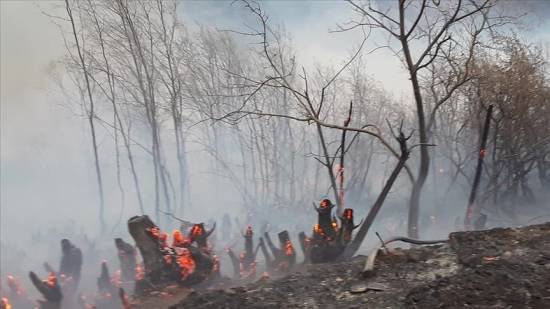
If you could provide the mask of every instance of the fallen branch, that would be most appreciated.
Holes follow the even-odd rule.
[[[394,237],[384,242],[379,246],[374,249],[369,255],[365,264],[365,266],[362,272],[362,276],[367,276],[373,272],[374,268],[374,264],[378,253],[381,249],[386,248],[386,245],[393,242],[400,241],[412,244],[421,245],[431,245],[441,243],[445,243],[449,240],[422,240],[414,239],[406,237],[398,236],[399,237]]]

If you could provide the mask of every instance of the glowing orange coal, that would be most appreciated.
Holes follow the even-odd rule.
[[[184,249],[178,257],[177,262],[180,267],[181,280],[184,280],[188,278],[195,271],[196,267],[196,263],[191,253],[188,249]]]

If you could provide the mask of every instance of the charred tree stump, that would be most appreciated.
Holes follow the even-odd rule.
[[[136,216],[129,220],[128,225],[130,233],[134,239],[143,258],[144,274],[144,279],[136,281],[136,292],[139,293],[150,288],[155,285],[162,285],[173,282],[176,282],[182,285],[190,285],[198,283],[210,277],[214,269],[215,262],[207,243],[207,237],[212,233],[213,229],[208,232],[205,231],[203,224],[195,224],[191,230],[189,237],[191,241],[187,247],[169,247],[166,233],[161,233],[159,228],[152,222],[148,216]],[[192,246],[193,242],[197,246]]]
[[[259,246],[264,256],[264,258],[266,265],[267,270],[269,271],[273,270],[274,266],[274,259],[269,252],[262,237],[260,237],[259,242]]]
[[[145,274],[144,279],[150,281],[154,284],[166,281],[165,277],[168,275],[164,262],[163,253],[160,251],[158,241],[152,237],[149,231],[157,227],[149,217],[145,215],[146,216],[136,216],[129,219],[128,224],[129,232],[134,239],[142,257],[143,261],[143,266]]]
[[[286,230],[279,233],[278,235],[280,246],[280,248],[275,247],[268,233],[266,231],[264,234],[269,247],[274,258],[270,263],[266,261],[268,264],[268,270],[273,270],[281,272],[287,272],[292,269],[296,263],[296,253],[293,245],[290,239],[289,233]],[[262,242],[259,246],[262,248]],[[267,256],[265,252],[263,254]],[[263,250],[267,251],[268,250],[262,249]]]
[[[97,284],[98,290],[101,294],[113,294],[114,291],[115,293],[115,287],[112,282],[108,267],[106,262],[104,261],[101,265],[101,271],[100,275],[97,280]]]
[[[239,278],[240,274],[240,265],[238,257],[235,254],[231,248],[227,248],[227,253],[230,258],[233,268],[234,272],[233,273],[233,278],[235,279]]]
[[[62,256],[59,269],[57,274],[63,282],[63,289],[66,296],[70,297],[74,296],[78,287],[80,279],[82,266],[82,253],[80,249],[73,244],[67,239],[61,239]]]
[[[480,215],[480,207],[475,203],[478,187],[480,182],[483,165],[484,158],[486,154],[486,149],[488,133],[490,127],[490,123],[493,107],[491,104],[488,108],[485,120],[481,141],[476,170],[468,202],[466,215],[464,224],[467,229],[471,228],[472,220],[476,220],[477,225],[473,227],[476,229],[480,229],[484,228],[484,222],[478,220]],[[479,224],[483,222],[483,225]]]
[[[95,308],[100,309],[120,308],[121,304],[119,298],[116,297],[117,293],[117,287],[114,285],[108,269],[107,263],[104,261],[101,265],[101,271],[100,275],[97,280],[98,294],[95,299]]]
[[[303,262],[304,264],[310,262],[310,258],[311,240],[306,236],[305,232],[301,231],[298,236],[300,245],[303,253],[304,255],[304,260]]]
[[[134,246],[126,242],[120,238],[115,238],[115,245],[118,252],[118,256],[120,263],[121,277],[121,281],[126,282],[135,280],[137,263],[136,258],[136,250]]]
[[[343,251],[350,240],[352,232],[355,227],[353,224],[353,210],[349,209],[345,209],[342,213],[344,217],[340,217],[341,222],[340,227],[332,215],[332,210],[333,206],[330,200],[326,199],[320,202],[319,208],[314,207],[318,215],[318,222],[313,229],[313,235],[308,244],[306,259],[313,263],[321,263],[334,261]]]
[[[31,281],[36,288],[43,296],[45,300],[38,300],[39,306],[40,309],[60,309],[62,304],[63,294],[60,285],[58,284],[56,276],[52,272],[46,280],[41,280],[35,273],[31,271],[29,275]]]
[[[354,224],[354,220],[353,209],[347,208],[343,210],[343,215],[340,219],[341,225],[338,234],[338,241],[340,246],[343,247],[347,246],[351,242],[352,238],[353,231],[361,225],[361,223],[357,225]]]

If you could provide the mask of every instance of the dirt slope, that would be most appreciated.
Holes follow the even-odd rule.
[[[542,308],[550,308],[550,223],[516,229],[496,229],[485,231],[451,233],[448,244],[402,250],[397,249],[387,255],[380,255],[376,263],[376,272],[365,279],[361,274],[366,257],[358,257],[348,263],[308,265],[298,272],[281,279],[255,283],[244,287],[200,292],[193,292],[171,309],[194,308],[203,308]]]

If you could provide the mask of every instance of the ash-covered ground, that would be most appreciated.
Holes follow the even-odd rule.
[[[499,228],[485,231],[459,232],[450,234],[448,243],[441,245],[416,247],[405,250],[395,248],[387,254],[379,254],[375,264],[375,271],[365,278],[362,271],[366,260],[364,256],[355,257],[351,262],[329,264],[305,265],[296,272],[283,278],[271,280],[261,280],[245,286],[225,289],[214,288],[204,291],[182,291],[180,295],[187,295],[178,303],[168,307],[172,309],[197,308],[538,308],[550,308],[550,221],[549,223],[519,228]],[[173,297],[169,303],[176,302]],[[161,303],[156,302],[155,308]]]

